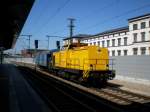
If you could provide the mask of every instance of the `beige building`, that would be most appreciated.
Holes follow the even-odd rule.
[[[109,55],[112,56],[118,56],[135,55],[150,55],[150,14],[146,14],[141,16],[140,16],[129,19],[128,20],[128,26],[120,28],[114,29],[100,33],[97,34],[92,36],[87,37],[82,39],[83,42],[88,43],[88,45],[98,45],[102,47],[107,47],[109,51]]]

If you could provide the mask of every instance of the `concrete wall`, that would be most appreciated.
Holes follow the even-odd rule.
[[[114,64],[115,62],[114,68],[116,71],[116,77],[117,79],[126,80],[134,81],[135,82],[148,84],[149,83],[150,85],[150,56],[142,55],[144,56],[119,56],[111,57],[109,58],[114,59]]]

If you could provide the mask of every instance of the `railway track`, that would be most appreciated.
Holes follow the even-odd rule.
[[[128,100],[132,102],[136,102],[141,104],[145,104],[149,102],[150,102],[150,97],[149,97],[142,95],[137,94],[123,90],[116,88],[112,87],[109,87],[101,89],[101,91],[109,93],[115,95],[119,97],[121,97]]]
[[[150,110],[150,98],[145,96],[133,93],[127,91],[121,90],[115,87],[109,86],[108,87],[99,89],[100,88],[94,88],[88,87],[89,89],[93,91],[93,93],[97,93],[98,97],[96,97],[92,95],[86,94],[86,95],[81,92],[82,91],[75,91],[77,90],[72,88],[74,87],[70,87],[72,92],[69,90],[67,90],[67,94],[74,99],[74,101],[78,102],[80,106],[74,107],[77,108],[77,107],[81,109],[77,110],[74,111],[81,111],[82,108],[80,108],[81,105],[88,110],[85,111],[99,111],[103,112],[108,111],[130,112],[149,112]],[[85,97],[86,96],[86,100],[82,101],[81,102],[81,98]],[[58,89],[66,88],[67,86],[65,85],[64,87],[56,88]],[[64,89],[62,93],[66,94],[66,89],[65,89]],[[44,80],[50,79],[48,77],[44,77]],[[79,97],[74,96],[73,94],[78,94]],[[42,79],[43,81],[43,76],[45,75],[42,75]],[[104,106],[98,106],[102,104]],[[57,81],[55,81],[59,83],[61,82]],[[102,108],[100,110],[100,107],[104,107]],[[70,107],[72,107],[71,104]],[[65,84],[60,84],[63,85]],[[62,98],[57,98],[60,99]],[[61,89],[60,91],[62,91]],[[82,93],[82,95],[80,94]],[[63,105],[62,107],[64,107]],[[65,93],[64,91],[65,90]],[[73,96],[70,96],[71,95]],[[89,108],[86,108],[87,107]]]
[[[37,73],[35,75],[35,71],[30,71],[25,68],[19,67],[19,68],[24,75],[25,78],[40,95],[45,100],[52,110],[59,112],[81,112],[79,111],[88,112],[109,112],[107,111],[115,112],[119,112],[122,110],[118,107],[116,107],[106,104],[105,104],[98,100],[97,97],[94,97],[84,93],[81,92],[83,91],[79,91],[74,88],[73,90],[72,87],[68,87],[67,85],[63,84],[59,81],[57,81],[41,74]]]
[[[128,107],[130,111],[130,108],[134,108],[136,111],[143,112],[149,112],[150,110],[150,98],[148,97],[137,94],[122,90],[110,87],[106,87],[108,88],[95,89],[97,88],[90,88],[94,91],[98,92],[100,97],[102,97],[112,102],[116,103],[120,105],[125,105],[130,107]]]
[[[118,87],[114,87],[110,84],[107,85],[107,86],[99,88],[95,87],[89,87],[86,85],[80,83],[74,80],[71,80],[71,81],[82,85],[88,87],[88,88],[94,90],[92,91],[98,92],[99,96],[110,101],[120,105],[135,105],[130,107],[133,108],[134,108],[141,112],[149,112],[150,110],[150,97],[138,94],[124,90],[119,89]]]
[[[79,109],[82,111],[93,111],[92,108],[86,106],[79,102],[71,96],[66,93],[55,84],[53,82],[46,80],[48,79],[42,78],[40,77],[33,73],[34,72],[25,71],[24,77],[25,75],[25,77],[36,91],[38,91],[38,92],[44,99],[49,105],[51,109],[58,112],[61,111],[63,112],[68,111],[75,112],[79,111]],[[28,76],[25,74],[29,74]]]

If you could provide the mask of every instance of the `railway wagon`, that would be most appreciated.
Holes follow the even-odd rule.
[[[115,74],[113,70],[110,70],[109,65],[109,59],[108,52],[107,48],[101,48],[98,46],[82,46],[80,47],[74,47],[70,49],[67,49],[56,52],[53,53],[53,65],[56,70],[57,68],[57,71],[61,71],[65,73],[67,75],[71,76],[71,74],[76,75],[76,77],[80,78],[81,80],[86,81],[96,80],[101,82],[105,82],[110,79],[113,79],[115,76]]]
[[[38,53],[35,59],[37,65],[43,67],[47,67],[48,65],[49,60],[48,59],[50,58],[48,58],[50,54],[49,52],[41,52],[39,53]]]
[[[48,69],[52,66],[51,61],[52,63],[52,53],[58,51],[58,49],[52,49],[52,50],[40,52],[36,55],[35,59],[35,63],[40,67],[47,68]]]

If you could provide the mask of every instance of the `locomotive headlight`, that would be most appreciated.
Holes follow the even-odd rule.
[[[90,64],[90,70],[93,70],[93,66],[94,65]]]
[[[106,67],[106,69],[109,69],[109,64],[107,64]]]

